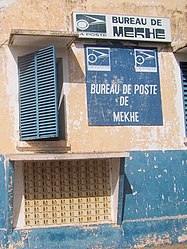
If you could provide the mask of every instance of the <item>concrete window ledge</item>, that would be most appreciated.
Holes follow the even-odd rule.
[[[71,152],[67,153],[43,153],[26,153],[8,154],[6,158],[12,161],[17,161],[44,160],[76,160],[89,159],[93,159],[120,158],[129,157],[129,153],[125,152],[103,152],[95,153],[97,152],[89,153],[75,153]]]
[[[19,142],[17,143],[16,148],[18,152],[27,152],[44,153],[66,153],[71,150],[71,146],[69,145],[67,141],[63,140],[59,140],[61,141],[33,141],[23,142],[25,141]]]

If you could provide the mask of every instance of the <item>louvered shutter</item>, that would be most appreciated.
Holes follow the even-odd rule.
[[[20,140],[34,140],[47,138],[58,137],[58,121],[57,98],[57,87],[56,64],[56,55],[54,46],[50,46],[33,53],[19,57],[18,59],[19,77],[19,89],[20,97],[19,95],[20,107]]]
[[[182,62],[180,63],[182,75],[183,92],[184,108],[185,124],[185,128],[186,134],[187,136],[187,62]]]

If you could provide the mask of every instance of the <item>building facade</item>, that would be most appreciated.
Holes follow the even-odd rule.
[[[1,103],[0,128],[0,248],[117,248],[139,248],[167,244],[186,243],[187,201],[187,150],[187,41],[186,0],[160,1],[125,1],[119,0],[89,1],[85,0],[41,1],[5,0],[0,2],[0,21],[1,25],[0,38],[1,75],[0,98]]]

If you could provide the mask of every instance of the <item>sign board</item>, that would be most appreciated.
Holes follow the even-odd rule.
[[[89,46],[85,46],[86,78],[87,99],[88,117],[88,121],[89,125],[96,126],[140,126],[163,125],[161,102],[159,72],[157,53],[157,49],[143,48],[115,47],[115,46],[108,47]]]
[[[133,16],[119,15],[97,14],[91,13],[73,13],[73,28],[75,32],[79,32],[79,38],[96,38],[105,39],[136,40],[141,41],[164,42],[171,42],[171,38],[170,21],[168,18],[152,17]]]

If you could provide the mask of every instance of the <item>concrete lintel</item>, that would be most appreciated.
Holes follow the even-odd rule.
[[[25,45],[30,46],[30,45],[34,46],[36,42],[37,43],[40,43],[48,41],[54,41],[54,43],[62,44],[60,45],[66,47],[70,46],[79,35],[77,32],[58,31],[56,30],[39,30],[19,29],[12,29],[10,33],[8,44],[10,46],[21,46]]]
[[[43,153],[33,154],[35,153],[30,154],[24,153],[26,154],[9,154],[7,155],[7,159],[13,161],[32,161],[51,160],[74,160],[93,159],[103,159],[129,157],[129,153],[127,152],[100,152],[98,153],[71,153],[55,154]]]
[[[187,42],[182,42],[184,43],[181,43],[175,46],[173,46],[173,50],[174,54],[176,52],[184,53],[187,53]]]

